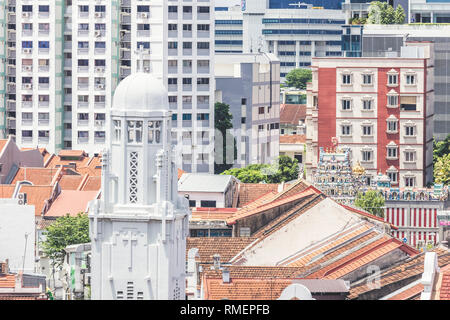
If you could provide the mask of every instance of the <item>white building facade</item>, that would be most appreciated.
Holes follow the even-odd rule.
[[[121,82],[115,93],[111,115],[112,127],[107,137],[109,146],[103,157],[102,182],[102,200],[91,203],[89,212],[92,255],[92,274],[91,278],[93,299],[144,299],[153,300],[185,298],[185,275],[186,267],[185,254],[188,231],[189,208],[187,200],[178,196],[177,185],[177,171],[174,147],[171,142],[171,113],[167,100],[167,92],[161,81],[149,74],[137,72]]]

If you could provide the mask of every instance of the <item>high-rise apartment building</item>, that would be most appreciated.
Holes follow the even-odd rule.
[[[164,81],[169,91],[169,102],[173,115],[173,130],[172,139],[177,141],[180,162],[179,166],[190,172],[212,172],[214,159],[213,148],[214,105],[213,48],[214,30],[213,15],[214,1],[206,0],[183,1],[179,0],[95,0],[44,0],[37,2],[29,0],[2,0],[0,12],[0,56],[3,60],[0,70],[0,130],[3,135],[14,134],[19,147],[44,147],[53,152],[63,149],[82,149],[90,153],[98,153],[106,146],[106,134],[110,125],[108,121],[112,95],[120,81],[137,69],[137,60],[142,61],[144,69]]]

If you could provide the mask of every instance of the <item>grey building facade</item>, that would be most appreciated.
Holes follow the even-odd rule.
[[[280,60],[273,54],[259,53],[257,54],[216,54],[215,70],[216,88],[216,102],[222,102],[228,104],[233,117],[233,130],[237,143],[237,158],[234,162],[233,167],[243,167],[251,164],[268,163],[279,155],[279,123],[280,101]]]

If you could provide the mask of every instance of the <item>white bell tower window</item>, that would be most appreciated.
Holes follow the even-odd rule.
[[[161,127],[162,121],[149,121],[148,124],[148,143],[151,144],[160,144],[161,142]]]
[[[142,143],[142,121],[127,121],[128,138],[128,142],[131,143]]]
[[[116,143],[120,143],[121,139],[121,121],[119,120],[113,120],[114,132],[114,142]]]
[[[137,203],[138,199],[138,152],[130,152],[129,157],[129,201],[132,203]]]

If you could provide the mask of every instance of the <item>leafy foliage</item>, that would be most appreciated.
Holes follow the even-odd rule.
[[[55,223],[46,228],[46,239],[42,244],[45,253],[51,260],[52,266],[61,266],[63,262],[65,253],[64,250],[69,245],[86,243],[90,242],[89,233],[89,220],[87,214],[79,213],[76,217],[71,217],[68,213],[66,216],[58,218]]]
[[[404,24],[405,20],[405,14],[404,10],[400,4],[394,11],[394,8],[386,2],[375,1],[370,3],[369,12],[367,22],[371,24]]]
[[[306,89],[306,83],[312,80],[312,70],[308,69],[297,68],[290,71],[286,76],[286,86],[290,87],[294,87],[300,89]]]
[[[235,168],[224,171],[222,174],[227,175],[233,175],[242,182],[247,183],[258,183],[262,182],[269,183],[278,183],[290,181],[298,179],[299,171],[298,161],[287,156],[281,156],[272,164],[253,164],[243,168]]]
[[[450,153],[446,154],[441,157],[439,157],[434,165],[434,178],[436,183],[441,183],[445,185],[449,185],[450,183]]]
[[[434,162],[436,162],[438,158],[450,153],[450,133],[446,138],[445,140],[436,142],[434,139],[433,144],[433,158]]]
[[[369,190],[364,194],[359,192],[356,198],[355,203],[356,206],[373,214],[380,217],[384,217],[384,210],[383,208],[385,204],[385,199],[377,191],[373,190]]]
[[[217,102],[215,105],[215,127],[222,135],[223,139],[215,139],[215,148],[216,152],[220,152],[222,149],[222,161],[217,161],[216,159],[214,166],[215,174],[218,174],[226,170],[231,168],[233,164],[227,163],[226,164],[227,154],[233,154],[233,159],[237,159],[237,149],[236,140],[237,139],[233,138],[233,145],[227,145],[227,141],[231,140],[229,136],[230,136],[230,132],[226,131],[233,128],[232,120],[233,116],[230,111],[230,107],[228,104]]]

